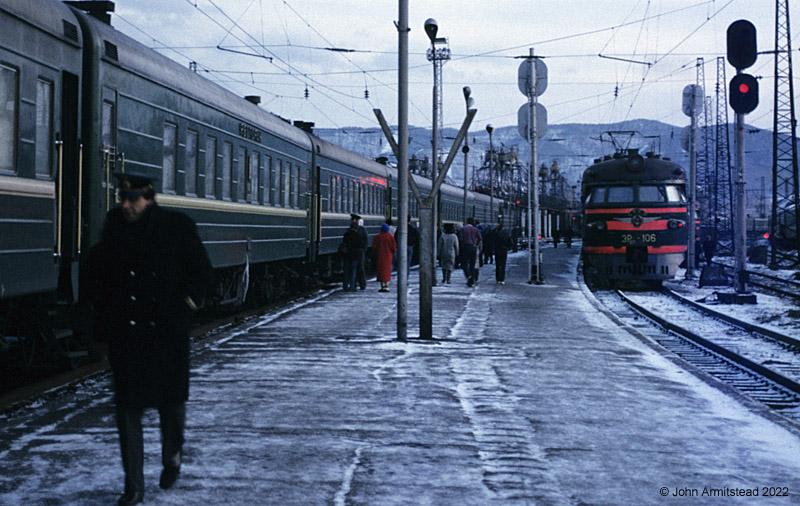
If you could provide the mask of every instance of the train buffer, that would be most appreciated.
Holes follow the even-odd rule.
[[[511,254],[505,286],[494,283],[494,265],[484,265],[477,288],[468,289],[462,274],[454,272],[452,285],[434,287],[434,341],[395,340],[396,311],[394,293],[379,293],[375,281],[364,292],[333,291],[218,332],[195,347],[183,467],[178,483],[167,492],[158,488],[160,453],[157,414],[151,409],[145,416],[145,504],[171,505],[196,504],[266,505],[353,504],[519,505],[530,504],[658,504],[666,497],[691,497],[700,504],[753,504],[748,494],[787,493],[770,504],[796,504],[800,498],[800,442],[797,429],[777,423],[679,366],[668,354],[619,328],[593,305],[575,277],[579,248],[543,249],[546,284],[528,285],[526,251]],[[108,376],[101,375],[0,417],[0,504],[61,505],[113,504],[124,487]],[[414,335],[417,274],[412,270],[409,301],[409,335]]]

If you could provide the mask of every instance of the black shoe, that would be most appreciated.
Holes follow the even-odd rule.
[[[172,487],[176,481],[179,475],[180,470],[180,466],[166,466],[162,471],[159,484],[160,488],[166,490]]]
[[[126,493],[120,496],[118,500],[118,506],[130,506],[141,503],[143,500],[143,492],[138,491],[131,493]]]
[[[468,287],[472,287],[474,283],[473,279],[471,278],[469,278],[467,284]]]

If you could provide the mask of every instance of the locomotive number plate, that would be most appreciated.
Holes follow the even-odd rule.
[[[620,235],[620,241],[623,246],[645,245],[650,245],[655,244],[657,239],[655,233],[626,233]]]

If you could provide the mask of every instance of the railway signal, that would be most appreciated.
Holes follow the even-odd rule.
[[[737,294],[748,294],[746,266],[746,206],[745,181],[744,115],[754,110],[758,103],[758,83],[753,76],[742,72],[742,70],[752,65],[757,60],[756,39],[756,29],[748,20],[738,20],[729,26],[727,32],[727,59],[737,70],[737,75],[732,78],[729,85],[730,103],[735,112],[735,166],[736,174],[735,191],[736,203],[734,215],[735,290]]]
[[[731,79],[730,83],[729,96],[730,105],[736,113],[742,114],[746,114],[753,111],[757,106],[759,102],[759,87],[757,79],[752,75],[744,73],[739,73]]]
[[[753,24],[746,20],[738,20],[729,26],[727,32],[727,58],[730,64],[738,70],[747,68],[754,64],[757,58],[756,43],[756,30]]]

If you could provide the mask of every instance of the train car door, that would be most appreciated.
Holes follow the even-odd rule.
[[[309,171],[310,183],[309,181],[308,200],[308,206],[309,210],[307,223],[309,244],[308,251],[308,258],[310,262],[315,262],[319,252],[319,248],[322,234],[322,203],[320,187],[320,176],[321,172],[320,167],[314,163],[316,158],[312,157],[312,167]]]
[[[62,75],[61,104],[61,122],[60,129],[61,143],[58,151],[57,170],[58,209],[57,232],[57,251],[61,258],[58,287],[58,297],[69,302],[77,300],[78,276],[78,263],[81,246],[82,224],[82,157],[79,138],[79,79],[77,75],[64,71]]]

